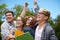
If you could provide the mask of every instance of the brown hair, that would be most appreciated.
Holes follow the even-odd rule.
[[[24,25],[26,24],[26,19],[24,17],[19,16],[18,19],[20,19],[23,22],[22,29],[23,30]],[[21,18],[21,19],[20,18]]]
[[[23,17],[21,17],[21,21],[23,22],[23,27],[26,23],[26,19]]]
[[[37,22],[35,17],[33,16],[31,16],[32,19],[29,26],[35,26],[33,25]],[[30,17],[29,15],[28,18],[27,17],[26,22]]]
[[[5,16],[7,13],[11,13],[13,17],[14,15],[13,11],[6,11]]]

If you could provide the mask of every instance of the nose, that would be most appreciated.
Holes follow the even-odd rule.
[[[40,16],[39,12],[37,15],[38,16]]]
[[[12,18],[9,16],[7,16],[7,18]]]

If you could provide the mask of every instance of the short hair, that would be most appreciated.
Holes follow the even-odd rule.
[[[42,12],[46,17],[47,15],[49,20],[50,15],[50,11],[49,11],[45,9],[41,8],[40,7],[39,12]]]
[[[14,17],[14,15],[13,11],[6,11],[5,16],[7,13],[11,13]]]

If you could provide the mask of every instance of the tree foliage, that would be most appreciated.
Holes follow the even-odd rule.
[[[58,17],[54,20],[56,20],[55,23],[55,31],[58,38],[60,40],[60,15],[58,15]]]
[[[0,5],[0,21],[3,15],[4,15],[7,10],[8,12],[8,8],[7,7],[6,9],[7,5],[3,3],[3,4]]]

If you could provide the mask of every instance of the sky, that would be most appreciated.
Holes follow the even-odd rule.
[[[49,10],[51,12],[51,16],[53,20],[54,19],[59,15],[60,15],[60,0],[36,0],[38,4],[39,7],[42,8]],[[33,1],[35,0],[0,0],[0,4],[4,4],[3,3],[7,4],[7,8],[11,9],[12,8],[16,5],[18,4],[24,6],[24,3],[27,2],[29,4],[28,7],[31,11],[31,9],[35,10],[34,9]]]

